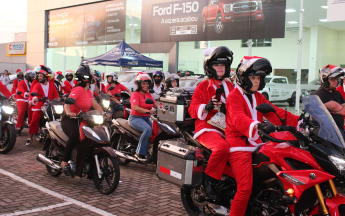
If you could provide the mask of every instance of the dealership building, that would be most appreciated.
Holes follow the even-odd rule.
[[[237,67],[243,56],[249,55],[265,57],[270,60],[273,68],[273,74],[287,76],[290,82],[296,82],[299,52],[300,8],[301,1],[295,0],[272,0],[244,1],[199,0],[195,1],[151,0],[123,0],[101,1],[78,0],[62,1],[40,0],[28,0],[26,58],[26,68],[31,69],[40,64],[45,64],[55,71],[75,70],[80,63],[82,58],[89,58],[99,56],[115,47],[120,40],[124,40],[133,48],[139,52],[153,59],[163,61],[163,70],[174,74],[178,70],[190,70],[197,74],[203,74],[203,52],[207,47],[226,46],[234,52],[233,70]],[[301,60],[301,82],[310,82],[318,77],[318,69],[329,64],[345,67],[345,19],[342,13],[336,12],[330,2],[340,2],[323,0],[304,0]],[[95,65],[91,67],[104,72],[121,71],[121,67]],[[219,8],[213,18],[202,10],[206,8]],[[339,21],[332,21],[326,20],[333,14],[339,16]],[[335,8],[345,8],[344,4],[340,3]],[[249,11],[249,16],[242,15]]]

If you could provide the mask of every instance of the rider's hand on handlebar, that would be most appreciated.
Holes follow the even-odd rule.
[[[33,98],[32,102],[35,103],[39,101],[40,100],[36,97],[34,98]]]
[[[266,122],[267,123],[258,124],[257,129],[267,134],[269,134],[273,132],[275,132],[276,128],[272,123]]]
[[[76,117],[76,115],[78,114],[71,112],[67,114],[67,116],[72,117]]]
[[[149,114],[155,114],[157,113],[153,110],[148,111],[151,113]]]
[[[118,100],[116,100],[116,103],[119,105],[121,105],[121,102]]]

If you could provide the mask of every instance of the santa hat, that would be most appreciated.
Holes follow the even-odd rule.
[[[262,58],[263,57],[253,56],[244,56],[241,61],[241,66],[239,67],[239,71],[246,71],[253,63]]]
[[[330,77],[328,78],[335,77],[336,77],[340,75],[344,75],[344,72],[341,67],[340,67],[333,65],[329,64],[327,65],[321,69],[320,70],[320,74],[323,78]]]
[[[31,69],[27,69],[26,72],[35,72]]]
[[[22,72],[19,68],[18,70],[17,68],[16,73],[22,73]]]

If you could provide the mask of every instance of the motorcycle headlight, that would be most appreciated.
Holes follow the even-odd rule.
[[[96,124],[102,124],[104,120],[103,116],[101,115],[93,115],[95,125]]]
[[[330,155],[332,156],[328,156],[330,160],[337,168],[340,172],[342,174],[344,174],[345,172],[345,161],[344,159],[334,155]]]
[[[63,105],[54,105],[54,109],[56,114],[62,114],[63,112]]]
[[[110,104],[110,101],[108,100],[102,100],[102,103],[105,108],[109,108]]]
[[[3,109],[5,113],[10,114],[12,114],[14,110],[14,108],[12,107],[7,106],[3,106],[2,109]]]

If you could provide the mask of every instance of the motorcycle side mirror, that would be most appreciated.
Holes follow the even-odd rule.
[[[275,108],[271,105],[267,103],[265,103],[258,105],[256,108],[256,110],[264,114],[266,114],[272,112],[276,113],[276,112]]]
[[[149,89],[149,93],[154,93],[154,90],[153,89]]]
[[[154,104],[154,101],[151,99],[149,98],[145,100],[145,103],[148,104]]]
[[[108,89],[108,91],[110,91],[114,89],[115,87],[114,86],[110,86]]]
[[[121,97],[122,96],[118,93],[114,93],[116,94],[113,96],[117,97]]]
[[[37,93],[33,92],[29,95],[34,96],[32,97],[39,95]]]
[[[19,91],[16,91],[18,92],[15,94],[19,95],[23,92]]]
[[[66,98],[65,100],[65,104],[75,104],[75,99],[73,98]]]
[[[275,113],[282,123],[283,127],[284,126],[286,125],[285,120],[281,119],[281,118],[278,114],[275,109],[272,105],[267,103],[265,103],[258,105],[256,108],[256,110],[264,114],[271,113],[271,112]],[[286,110],[285,112],[287,112]]]

